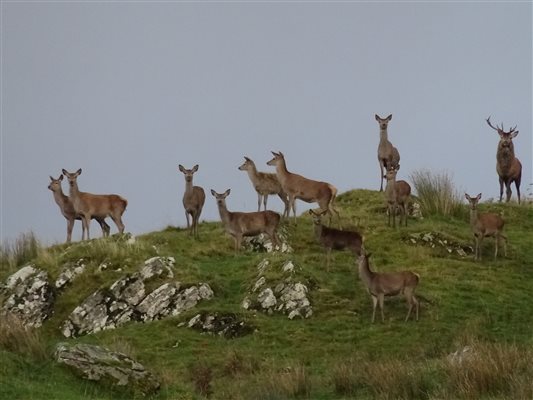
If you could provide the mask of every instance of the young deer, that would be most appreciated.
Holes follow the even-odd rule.
[[[350,231],[346,231],[330,228],[322,225],[321,217],[327,212],[324,211],[317,213],[310,209],[308,213],[312,216],[316,238],[326,251],[326,270],[329,272],[331,250],[340,250],[349,249],[356,255],[360,255],[363,247],[363,237],[358,232]]]
[[[495,236],[495,251],[494,258],[496,258],[498,254],[498,250],[500,239],[504,238],[504,255],[507,255],[506,249],[507,245],[507,238],[502,233],[505,222],[501,216],[493,213],[478,213],[477,207],[482,194],[480,192],[476,197],[472,197],[465,193],[465,198],[470,202],[470,223],[475,239],[475,260],[481,260],[481,244],[484,237]]]
[[[198,223],[205,201],[205,193],[203,188],[198,186],[193,186],[193,175],[198,169],[198,165],[196,165],[191,169],[185,169],[180,163],[179,169],[185,176],[186,185],[183,200],[187,224],[187,228],[190,229],[189,233],[199,239],[198,228]],[[192,225],[190,225],[189,218],[189,213],[192,219]]]
[[[410,307],[404,322],[408,321],[414,305],[416,313],[416,319],[418,322],[419,312],[419,303],[414,294],[416,288],[420,279],[419,275],[410,271],[389,272],[377,273],[370,270],[368,258],[372,255],[369,253],[365,255],[364,250],[358,260],[358,269],[360,278],[367,289],[372,298],[373,304],[373,311],[371,323],[374,323],[375,317],[376,307],[379,302],[381,312],[382,322],[384,322],[384,318],[383,305],[385,296],[391,296],[400,294],[404,294]]]
[[[383,191],[383,183],[384,173],[390,165],[398,165],[400,160],[400,156],[398,150],[392,144],[388,139],[388,134],[387,130],[389,121],[392,119],[392,114],[385,118],[384,119],[375,114],[375,118],[379,125],[380,129],[380,141],[378,147],[378,159],[380,167],[380,191]]]
[[[77,177],[81,174],[82,170],[81,168],[74,173],[70,173],[64,169],[62,169],[63,174],[66,176],[70,186],[69,195],[69,199],[74,207],[75,213],[81,217],[82,223],[82,240],[85,239],[85,233],[87,233],[87,239],[90,239],[89,228],[91,218],[99,218],[104,219],[109,216],[117,226],[119,233],[123,233],[125,227],[121,218],[128,204],[127,200],[118,195],[113,194],[105,195],[97,195],[79,191],[77,181]]]
[[[263,199],[264,209],[266,212],[267,208],[267,203],[268,195],[277,194],[283,202],[285,206],[283,216],[288,218],[289,214],[289,205],[288,196],[283,191],[276,174],[262,172],[258,172],[255,164],[249,157],[245,157],[245,162],[237,168],[242,171],[247,171],[249,177],[258,195],[258,212],[261,208],[261,202]]]
[[[333,213],[336,214],[340,224],[340,219],[339,212],[335,209],[333,204],[336,198],[337,190],[334,186],[328,183],[311,180],[297,174],[292,173],[287,170],[286,164],[284,156],[280,151],[279,153],[271,152],[274,156],[266,165],[276,166],[276,174],[284,192],[288,194],[289,204],[293,211],[294,220],[296,223],[296,209],[295,200],[299,199],[309,203],[317,202],[321,210],[326,210],[329,215],[329,219],[330,225]]]
[[[396,178],[397,173],[400,168],[399,164],[395,165],[389,165],[387,169],[387,173],[385,176],[387,182],[386,184],[385,193],[388,209],[388,226],[390,226],[391,218],[392,215],[393,227],[396,227],[396,210],[400,208],[400,227],[402,224],[402,216],[404,220],[407,227],[407,207],[411,191],[411,187],[406,181],[402,180],[397,181]]]
[[[280,242],[277,235],[277,231],[280,221],[280,214],[269,210],[256,212],[229,212],[226,205],[226,198],[230,193],[230,189],[226,190],[222,195],[211,189],[211,194],[215,197],[222,223],[226,232],[234,238],[235,246],[235,252],[238,252],[241,246],[242,238],[246,236],[255,236],[261,233],[266,233],[271,239],[274,245],[279,245]]]
[[[500,203],[502,200],[504,183],[506,188],[506,202],[509,202],[512,194],[511,185],[514,181],[517,192],[518,202],[520,205],[520,187],[522,170],[522,166],[518,158],[515,157],[514,146],[512,139],[518,135],[519,131],[516,131],[516,126],[507,133],[503,128],[503,122],[500,127],[495,127],[490,123],[490,115],[486,120],[486,121],[490,127],[498,132],[500,139],[498,145],[496,157],[497,159],[497,165],[496,167],[499,178],[500,188]]]
[[[54,200],[59,207],[62,214],[67,219],[67,238],[66,243],[70,243],[71,241],[72,232],[75,220],[81,220],[81,217],[76,215],[74,208],[68,197],[63,193],[61,183],[63,179],[63,175],[60,175],[58,179],[54,179],[51,175],[50,178],[51,182],[47,188],[53,192]],[[103,218],[93,217],[101,226],[103,237],[109,236],[110,228]]]

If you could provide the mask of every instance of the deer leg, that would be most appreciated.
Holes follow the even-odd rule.
[[[295,201],[296,199],[294,197],[290,197],[289,199],[293,212],[294,223],[296,224],[296,205]]]
[[[372,316],[371,323],[374,323],[375,318],[375,314],[378,301],[377,297],[373,295],[372,294],[373,307],[373,311]]]
[[[388,218],[388,225],[390,228],[391,224],[391,207],[389,203],[387,210]]]
[[[406,203],[403,203],[402,205],[404,221],[404,226],[407,226],[407,208]]]
[[[406,322],[408,321],[412,311],[413,305],[414,304],[412,291],[407,288],[405,290],[405,296],[409,306],[407,315],[404,322]]]
[[[511,180],[507,180],[505,183],[506,187],[506,202],[509,202],[512,195],[511,184]]]
[[[264,209],[266,212],[267,208],[268,194],[264,194],[266,195],[263,195],[263,199]]]
[[[72,242],[71,241],[72,232],[75,220],[74,218],[67,220],[67,238],[66,242],[68,243]]]
[[[105,221],[103,218],[95,218],[95,219],[99,224],[101,228],[102,232],[102,236],[105,237],[109,235],[109,226]]]
[[[258,192],[258,212],[261,211],[261,206],[262,194]]]
[[[518,200],[518,204],[520,204],[520,182],[521,178],[519,178],[514,180],[517,193]]]
[[[392,208],[392,214],[393,228],[396,228],[396,218],[397,206],[395,203]]]
[[[498,253],[498,249],[500,242],[500,238],[498,234],[496,234],[495,237],[495,250],[494,259],[496,260]]]
[[[384,303],[384,293],[380,293],[378,296],[378,299],[381,312],[382,322],[384,322],[384,309],[383,311]]]
[[[84,234],[86,231],[86,239],[89,240],[90,238],[89,228],[90,222],[90,216],[89,216],[86,214],[85,213],[82,217],[82,241],[84,238]]]
[[[187,229],[191,228],[190,227],[189,214],[187,210],[185,210],[185,213],[187,225]]]
[[[111,215],[111,217],[113,221],[116,225],[120,234],[122,234],[124,230],[125,226],[122,221],[120,216],[115,215]]]
[[[200,214],[200,212],[197,212],[195,216],[195,236],[198,240],[199,239],[198,226]]]
[[[240,249],[241,245],[242,237],[241,235],[236,235],[235,238],[235,253],[238,253]]]
[[[330,259],[331,253],[331,248],[327,248],[326,251],[326,271],[329,272]]]
[[[504,183],[502,178],[500,176],[499,180],[500,188],[500,197],[499,201],[501,202],[502,201],[503,193],[503,187]]]
[[[383,180],[384,176],[383,169],[383,160],[380,159],[379,161],[380,169],[380,192],[384,191],[383,190]]]
[[[477,252],[478,260],[481,261],[482,257],[482,245],[483,235],[479,235],[478,237],[477,235]]]

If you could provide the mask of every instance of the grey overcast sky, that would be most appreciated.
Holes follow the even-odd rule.
[[[421,168],[452,173],[457,188],[475,194],[482,192],[485,199],[498,196],[499,188],[495,167],[498,136],[484,121],[491,114],[493,122],[519,126],[514,148],[523,165],[522,191],[525,196],[532,178],[532,2],[243,2],[1,1],[1,95],[1,240],[7,240],[31,230],[46,244],[65,241],[66,223],[47,188],[50,175],[57,177],[63,167],[70,171],[84,168],[79,180],[80,190],[99,194],[116,193],[128,198],[129,206],[123,217],[127,231],[138,234],[186,224],[182,202],[184,179],[177,167],[199,164],[194,183],[205,188],[207,198],[201,220],[220,220],[211,190],[233,189],[227,201],[229,210],[256,211],[257,197],[245,172],[237,170],[245,155],[253,159],[260,170],[274,172],[266,163],[275,149],[284,152],[289,170],[310,178],[331,182],[342,192],[356,188],[379,189],[379,169],[376,154],[380,130],[373,116],[393,114],[388,136],[401,153],[400,179]],[[283,206],[278,198],[270,198],[269,207],[280,212]],[[101,236],[100,228],[93,222],[90,227],[93,238]],[[76,222],[73,239],[81,239],[81,224]],[[299,213],[310,206],[297,202]]]

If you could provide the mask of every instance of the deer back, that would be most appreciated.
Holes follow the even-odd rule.
[[[79,197],[74,200],[74,207],[80,214],[88,213],[92,216],[101,217],[105,217],[109,215],[122,214],[126,208],[128,203],[126,199],[116,194],[99,195],[83,192],[79,192]]]
[[[419,279],[418,275],[410,271],[399,271],[397,272],[389,272],[375,273],[372,282],[370,289],[371,293],[374,294],[384,293],[386,295],[396,295],[402,293],[406,287],[414,288],[418,285]]]
[[[279,214],[273,211],[267,210],[268,211],[250,212],[228,212],[228,216],[225,227],[228,232],[232,234],[241,234],[244,236],[254,236],[265,232],[269,232],[273,229],[277,228],[281,218]]]

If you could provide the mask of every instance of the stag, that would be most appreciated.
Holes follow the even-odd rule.
[[[518,202],[520,205],[520,187],[522,171],[522,166],[518,158],[515,157],[514,146],[512,139],[518,135],[519,131],[516,130],[517,126],[507,131],[504,130],[503,123],[499,126],[493,126],[489,116],[486,120],[487,124],[499,134],[500,138],[498,145],[496,157],[497,161],[496,168],[499,177],[500,189],[500,202],[502,201],[503,193],[503,187],[505,184],[506,190],[506,202],[509,202],[512,194],[511,185],[514,181],[517,192]]]

